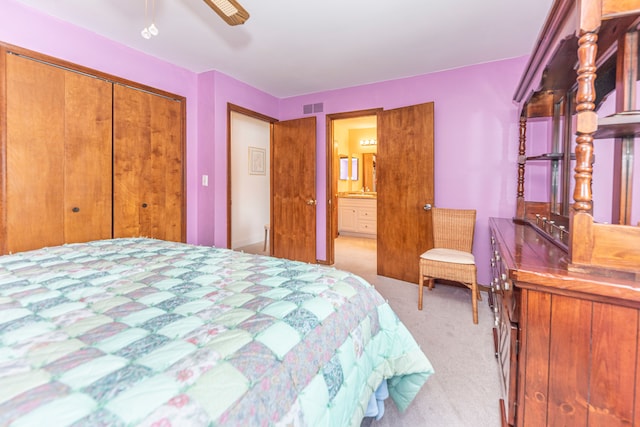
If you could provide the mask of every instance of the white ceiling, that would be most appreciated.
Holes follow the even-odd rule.
[[[251,16],[244,25],[233,27],[227,25],[201,0],[155,0],[155,22],[160,34],[148,40],[141,37],[141,30],[150,23],[154,0],[149,0],[149,22],[145,23],[145,0],[15,0],[26,5],[197,73],[212,70],[217,70],[280,98],[418,75],[530,54],[553,0],[239,0]]]

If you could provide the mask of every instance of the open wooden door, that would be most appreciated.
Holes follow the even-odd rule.
[[[379,275],[390,277],[409,282],[417,283],[419,278],[419,254],[432,247],[432,234],[430,206],[434,204],[434,102],[378,112],[378,143],[377,166],[378,187],[377,216],[377,271]]]
[[[316,187],[315,182],[316,170],[316,117],[277,122],[273,125],[272,153],[271,163],[272,169],[272,205],[271,234],[272,256],[312,263],[316,263]]]

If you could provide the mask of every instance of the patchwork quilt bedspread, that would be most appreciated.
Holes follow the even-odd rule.
[[[400,409],[404,410],[433,371],[429,361],[391,308],[371,285],[357,276],[333,268],[215,248],[140,238],[107,240],[66,245],[0,257],[0,425],[22,426],[125,426],[216,425],[233,426],[359,426],[372,391],[386,378],[390,395]]]

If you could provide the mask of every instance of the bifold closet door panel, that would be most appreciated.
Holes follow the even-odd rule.
[[[112,230],[112,83],[96,78],[92,78],[73,72],[67,72],[65,82],[66,87],[65,154],[65,198],[64,217],[65,242],[69,243],[111,238]]]
[[[65,83],[65,71],[15,55],[6,54],[6,109],[7,137],[6,156],[7,160],[6,177],[6,226],[7,234],[6,248],[8,252],[17,252],[64,243],[64,193]]]
[[[122,85],[114,85],[114,228],[114,237],[132,237],[141,236],[176,241],[183,241],[183,219],[184,211],[182,127],[182,104],[178,101]]]
[[[150,157],[150,146],[148,142],[151,134],[150,123],[150,114],[148,94],[119,85],[114,85],[114,121],[113,186],[113,234],[114,238],[143,236],[143,227],[141,222],[143,203],[148,203],[144,201],[144,184],[145,177],[149,172],[146,159]]]
[[[24,57],[8,54],[6,58],[7,102],[7,251],[14,252],[67,243],[86,241],[111,237],[111,206],[112,158],[111,114],[112,104],[111,83]]]
[[[154,130],[151,141],[151,163],[154,179],[149,182],[150,194],[156,196],[156,202],[163,208],[154,212],[152,219],[152,224],[157,230],[154,235],[161,239],[173,241],[185,241],[185,202],[184,167],[183,124],[182,102],[158,96],[152,104],[152,114],[151,125]]]

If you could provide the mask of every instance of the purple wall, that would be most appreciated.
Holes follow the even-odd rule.
[[[281,104],[280,119],[300,118],[303,104],[324,102],[324,113],[317,115],[317,153],[326,153],[326,114],[382,107],[386,109],[434,101],[435,105],[435,205],[442,207],[477,209],[477,222],[474,249],[478,265],[479,283],[489,284],[488,218],[492,216],[512,217],[515,212],[518,138],[518,110],[511,100],[525,63],[525,57],[473,66],[415,77],[285,99]],[[318,204],[318,237],[317,252],[319,259],[324,259],[325,249],[325,219],[325,204]],[[326,159],[319,155],[317,167],[317,200],[326,200]]]
[[[203,167],[208,167],[214,177],[214,193],[211,198],[207,197],[207,206],[214,206],[214,217],[208,217],[202,216],[200,225],[208,230],[213,227],[213,243],[209,239],[211,234],[203,234],[204,228],[199,234],[202,244],[214,244],[225,248],[227,244],[227,134],[228,119],[227,114],[227,103],[231,103],[273,118],[278,118],[279,103],[278,99],[219,72],[215,72],[216,78],[214,94],[215,114],[210,116],[214,121],[215,131],[213,139],[199,140],[200,146],[207,146],[209,150],[214,152],[213,164],[206,161]]]
[[[518,136],[518,111],[511,98],[526,62],[524,57],[403,79],[283,99],[278,99],[217,71],[197,74],[123,46],[90,32],[46,16],[12,0],[0,0],[0,41],[26,48],[187,97],[187,239],[189,243],[226,246],[227,134],[227,102],[282,120],[302,117],[303,104],[324,102],[324,113],[317,116],[317,199],[326,201],[326,114],[374,108],[393,108],[433,101],[435,106],[435,204],[444,207],[476,208],[478,214],[474,252],[477,259],[480,283],[489,284],[488,216],[511,217],[515,212]],[[317,258],[325,260],[325,203],[318,204],[317,232]],[[532,124],[530,132],[536,135],[550,132],[545,124]],[[545,201],[546,189],[528,187],[528,191]],[[546,171],[532,168],[531,174],[545,180]],[[209,187],[200,185],[203,174],[209,175]],[[537,180],[528,178],[527,185]]]
[[[184,69],[139,52],[80,28],[42,14],[11,0],[0,0],[0,41],[72,62],[84,66],[170,92],[187,98],[187,165],[194,164],[198,156],[198,122],[197,118],[199,91],[197,75]],[[195,185],[197,178],[197,169],[187,167],[187,240],[195,244],[198,240],[197,189]]]
[[[197,74],[109,40],[94,33],[50,17],[12,0],[0,0],[0,42],[14,45],[58,58],[90,68],[186,97],[187,121],[186,131],[187,181],[187,242],[198,244],[226,246],[226,153],[227,101],[278,118],[278,99],[216,71]],[[209,175],[209,187],[201,187],[201,177],[204,173]]]
[[[116,43],[90,32],[44,15],[11,0],[0,0],[2,11],[0,18],[0,41],[29,49],[187,97],[187,239],[190,243],[226,246],[227,130],[227,102],[276,118],[285,119],[300,117],[303,103],[324,102],[325,113],[343,112],[376,107],[392,108],[430,101],[435,101],[436,206],[475,207],[479,210],[475,249],[478,259],[481,283],[488,283],[487,256],[487,217],[497,215],[510,216],[513,212],[517,126],[517,112],[510,99],[524,63],[523,59],[499,62],[417,77],[280,100],[221,73],[213,71],[198,75]],[[317,195],[319,200],[326,200],[326,159],[320,154],[325,152],[325,118],[323,114],[318,119],[318,134]],[[325,259],[325,206],[318,205],[318,259]],[[202,174],[209,175],[209,187],[201,187]]]

